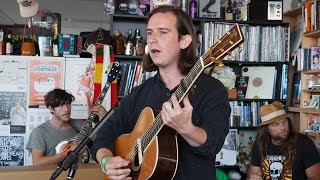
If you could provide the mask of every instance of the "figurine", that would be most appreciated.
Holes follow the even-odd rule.
[[[118,54],[125,54],[125,48],[127,41],[126,43],[126,39],[118,29],[115,33],[114,41],[115,45],[114,48],[115,46],[115,53]]]

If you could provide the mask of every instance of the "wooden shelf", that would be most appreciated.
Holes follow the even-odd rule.
[[[275,66],[279,64],[280,63],[287,64],[290,62],[257,62],[241,61],[225,60],[223,60],[223,64],[235,64],[240,66],[243,65],[260,65],[271,66]],[[319,72],[320,74],[320,71]]]
[[[303,92],[310,93],[320,93],[320,89],[304,89]]]
[[[320,37],[320,30],[317,30],[315,31],[304,33],[305,38],[306,37]]]
[[[304,108],[293,107],[289,107],[288,110],[290,112],[304,113],[313,114],[320,114],[320,109]]]
[[[302,72],[305,74],[314,74],[315,75],[320,74],[320,70],[307,70]]]
[[[283,16],[295,17],[302,14],[302,8],[301,10],[302,6],[299,6],[293,9],[283,13]]]
[[[253,101],[257,102],[262,101],[286,101],[286,99],[250,99],[242,98],[244,99],[238,98],[229,98],[229,101],[244,101],[249,102]]]

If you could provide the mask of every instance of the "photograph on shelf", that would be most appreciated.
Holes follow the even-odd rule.
[[[310,100],[311,101],[304,101],[304,108],[319,109],[319,107],[320,95],[318,95],[312,94]]]
[[[310,56],[311,62],[311,68],[307,68],[313,70],[315,70],[320,69],[320,46],[312,46],[311,49],[311,58]],[[309,59],[305,60],[306,61]]]
[[[238,152],[239,153],[237,159],[238,162],[240,163],[244,163],[249,160],[249,158],[253,144],[256,138],[257,132],[256,130],[239,130],[239,136],[238,134],[239,139]]]
[[[304,131],[306,132],[320,132],[320,114],[314,114],[311,113],[309,114],[308,129]]]
[[[236,129],[230,129],[228,135],[226,136],[224,144],[222,148],[218,154],[216,156],[216,163],[219,163],[219,165],[234,165],[236,164],[237,148],[237,138],[238,130]]]
[[[237,90],[237,98],[245,98],[247,90],[249,78],[249,76],[237,76],[236,79],[236,84],[235,86]]]
[[[220,8],[221,10],[220,0],[203,0],[199,1],[199,17],[214,18],[220,18]]]

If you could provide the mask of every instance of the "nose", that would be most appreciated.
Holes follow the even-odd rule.
[[[71,105],[65,104],[63,106],[63,110],[66,111],[70,110],[69,109],[69,106]]]
[[[158,38],[156,34],[155,33],[151,33],[153,34],[148,35],[148,42],[149,44],[158,43]]]

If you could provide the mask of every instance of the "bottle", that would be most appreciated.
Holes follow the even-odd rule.
[[[12,55],[13,53],[13,43],[11,31],[9,31],[7,36],[6,45],[6,55]]]
[[[54,35],[52,43],[52,55],[55,56],[59,56],[58,49],[58,24],[54,24]]]
[[[1,27],[0,32],[0,55],[4,55],[5,53],[5,44],[4,37],[4,33]]]
[[[233,20],[233,15],[232,4],[231,0],[228,0],[228,4],[226,9],[225,20]]]
[[[192,18],[197,18],[198,16],[198,5],[196,1],[197,0],[191,0],[189,4],[189,16]]]
[[[181,0],[181,9],[186,12],[187,12],[187,0]]]
[[[140,34],[140,29],[136,29],[135,32],[134,41],[133,48],[134,46],[133,55],[136,56],[137,54],[138,47],[141,43],[141,38],[142,38]]]
[[[125,51],[125,55],[127,55],[131,56],[133,53],[133,45],[132,34],[132,30],[129,30],[128,33],[127,42]]]

